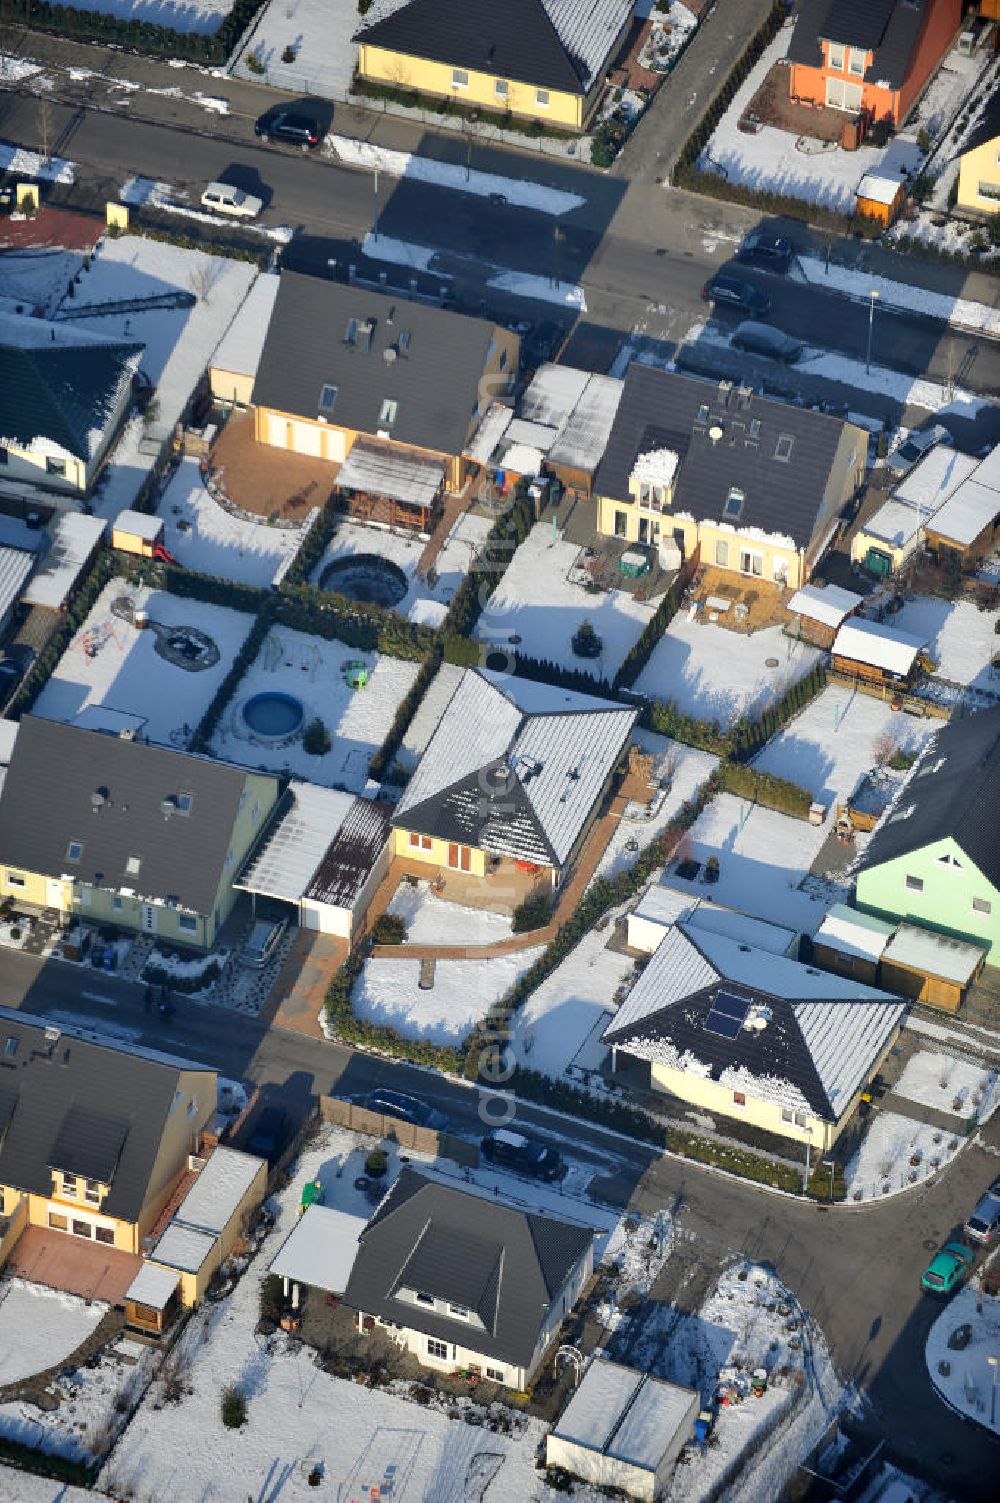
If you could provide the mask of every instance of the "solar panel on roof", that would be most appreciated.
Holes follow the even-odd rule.
[[[720,989],[713,998],[712,1009],[743,1021],[747,1014],[750,1004],[750,999]]]
[[[734,1039],[738,1036],[751,1004],[749,998],[739,996],[726,991],[718,991],[715,996],[704,1023],[704,1029],[726,1039]]]
[[[739,1019],[729,1017],[713,1009],[707,1015],[704,1025],[705,1030],[727,1039],[736,1039],[743,1025]]]

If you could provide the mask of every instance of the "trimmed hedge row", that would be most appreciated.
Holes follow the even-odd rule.
[[[175,56],[208,63],[224,63],[260,6],[262,0],[237,0],[214,34],[194,33],[135,19],[39,0],[0,0],[0,20],[79,39],[120,45],[132,51],[170,58]]]
[[[0,1462],[19,1470],[54,1480],[61,1483],[88,1489],[94,1486],[99,1467],[36,1449],[11,1438],[0,1437]]]
[[[104,586],[117,573],[117,560],[110,550],[98,551],[92,566],[55,630],[15,693],[7,712],[10,719],[19,719],[21,715],[28,713],[55,670],[75,633],[82,624]]]
[[[231,666],[199,723],[191,740],[190,751],[194,753],[209,753],[209,745],[223,711],[235,693],[241,680],[257,656],[264,640],[273,623],[273,613],[263,608],[253,619],[250,629]]]
[[[793,718],[827,686],[827,674],[824,661],[820,658],[807,674],[795,681],[775,704],[764,708],[755,719],[738,721],[731,730],[728,740],[730,756],[739,761],[749,761],[787,722]]]
[[[408,661],[423,660],[436,646],[436,634],[432,628],[412,623],[393,612],[349,601],[344,596],[330,596],[327,601],[318,600],[312,591],[301,590],[291,594],[277,594],[274,615],[276,621],[288,628],[320,636],[327,640],[337,640],[360,650],[376,651]]]
[[[390,728],[382,745],[373,757],[369,767],[369,777],[380,781],[385,778],[414,716],[441,664],[443,652],[437,644],[427,655],[411,687],[398,706]]]
[[[800,819],[807,819],[813,798],[809,791],[791,781],[765,771],[758,770],[744,763],[724,759],[719,765],[718,774],[721,789],[742,798],[748,799],[754,803]]]

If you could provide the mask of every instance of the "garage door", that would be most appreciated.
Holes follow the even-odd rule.
[[[293,445],[295,452],[304,455],[320,457],[321,453],[321,434],[319,428],[303,422],[294,422],[292,426],[293,430]]]
[[[286,448],[286,436],[287,420],[269,412],[266,441],[271,445],[282,448]]]

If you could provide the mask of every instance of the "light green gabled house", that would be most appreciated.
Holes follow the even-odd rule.
[[[856,904],[862,910],[899,919],[977,943],[987,949],[986,964],[1000,965],[1000,707],[949,722],[926,748],[890,812],[878,826],[860,864],[856,882]]]
[[[211,948],[237,897],[233,884],[246,857],[260,840],[282,791],[281,781],[272,776],[107,733],[28,715],[21,720],[0,798],[0,896],[27,910],[51,909],[64,916],[133,930],[200,949]]]

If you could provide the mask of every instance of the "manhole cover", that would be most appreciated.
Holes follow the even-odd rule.
[[[769,668],[775,668],[779,666],[779,659],[774,657],[770,657],[765,660],[765,666]]]

